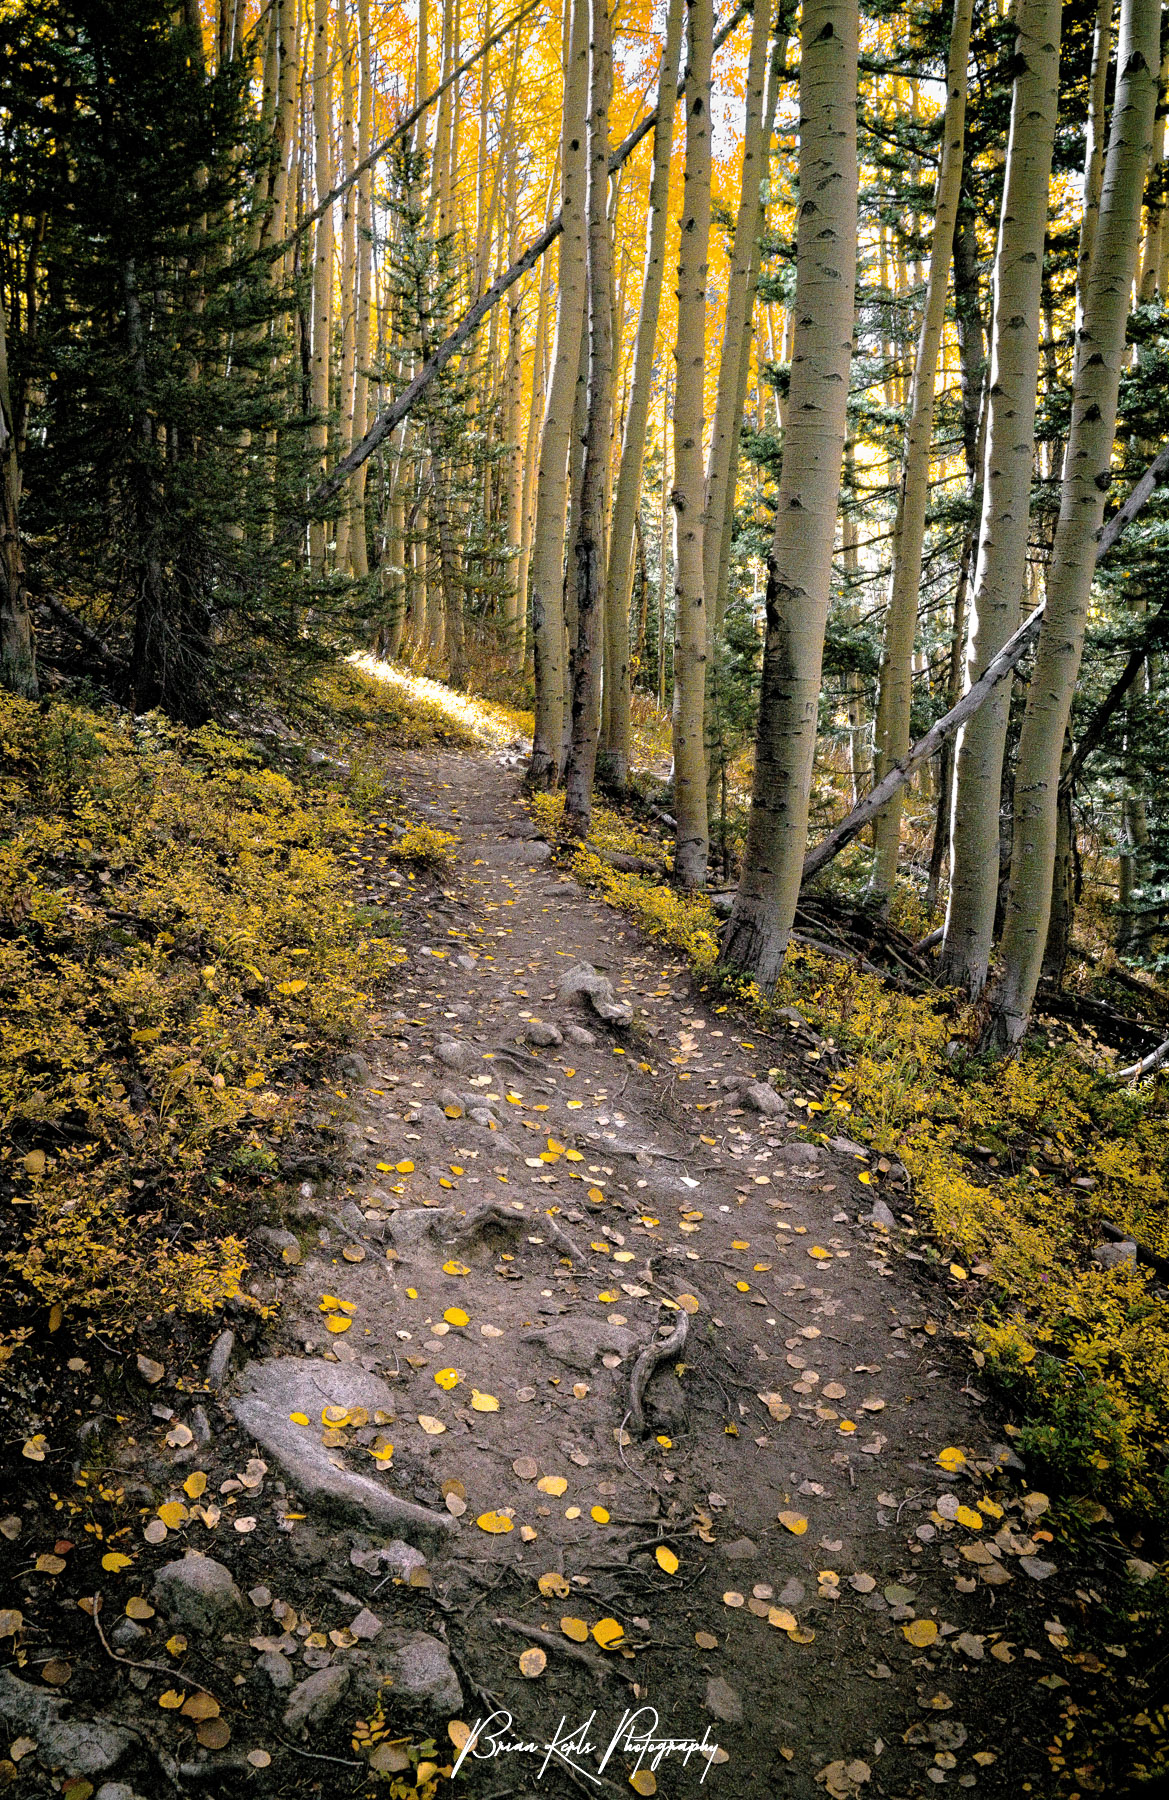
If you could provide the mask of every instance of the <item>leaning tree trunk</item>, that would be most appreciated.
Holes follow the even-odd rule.
[[[1110,480],[1118,395],[1131,290],[1139,244],[1143,187],[1152,141],[1159,61],[1160,0],[1121,0],[1116,92],[1096,234],[1076,350],[1070,428],[1064,462],[1060,508],[1047,584],[1047,602],[1021,734],[1015,781],[1015,820],[1010,885],[1001,951],[1001,970],[991,1002],[990,1038],[1001,1047],[1018,1042],[1027,1027],[1040,973],[1049,918],[1056,847],[1061,753],[1079,671],[1099,533]]]
[[[962,172],[972,0],[955,0],[950,42],[942,147],[935,197],[935,223],[924,306],[915,364],[899,499],[894,529],[891,591],[881,660],[875,735],[874,776],[878,782],[909,749],[913,651],[919,608],[925,530],[930,491],[936,383]],[[896,879],[904,788],[875,821],[875,848],[868,895],[879,908],[887,907]]]
[[[588,99],[588,0],[573,0],[565,74],[561,212],[562,222],[556,335],[541,444],[535,520],[530,567],[533,645],[535,666],[535,723],[529,782],[536,789],[555,785],[561,770],[566,687],[566,652],[563,595],[565,522],[568,492],[568,457],[584,318],[586,263],[585,204],[586,167],[585,122]]]
[[[333,321],[334,224],[332,207],[327,208],[315,225],[313,258],[310,404],[313,416],[308,439],[322,471],[328,466],[330,385]],[[332,125],[330,98],[330,52],[328,28],[330,10],[328,0],[314,0],[312,75],[312,102],[315,188],[318,199],[330,192],[333,186]],[[324,573],[327,529],[324,519],[313,519],[309,527],[310,559],[315,576]]]
[[[630,752],[630,697],[628,612],[632,580],[634,535],[640,498],[669,222],[668,197],[670,155],[673,139],[684,0],[669,0],[664,46],[660,65],[641,305],[633,353],[631,381],[611,523],[606,602],[606,682],[612,689],[609,741],[602,746],[606,776],[616,787],[623,787],[628,777]]]
[[[588,223],[588,365],[587,412],[575,561],[576,587],[576,632],[571,705],[571,737],[565,775],[565,830],[584,840],[589,829],[599,727],[601,634],[604,619],[606,510],[605,490],[611,428],[613,335],[612,252],[608,206],[609,109],[612,87],[612,56],[608,0],[590,0],[590,20],[587,219]]]
[[[853,330],[857,219],[856,111],[858,10],[856,0],[805,0],[801,26],[799,192],[794,346],[782,475],[768,572],[766,632],[753,790],[742,876],[724,942],[723,959],[770,987],[780,974],[798,899],[805,846],[839,487],[846,431],[846,405]]]
[[[674,411],[675,624],[673,741],[676,830],[675,877],[685,889],[705,886],[708,856],[704,707],[707,655],[707,597],[704,591],[704,480],[703,449],[706,301],[711,193],[710,99],[713,26],[713,0],[687,0],[688,77],[686,103],[686,159],[678,270],[676,376]]]
[[[1061,0],[1018,0],[1015,77],[1005,183],[994,272],[994,317],[982,507],[965,685],[972,686],[1018,626],[1027,555],[1038,368],[1042,265],[1057,104]],[[992,941],[997,887],[1000,793],[1011,684],[1005,682],[964,727],[956,749],[949,903],[939,964],[944,979],[977,995],[985,982]]]

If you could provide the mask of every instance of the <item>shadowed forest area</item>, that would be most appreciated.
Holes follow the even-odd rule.
[[[0,1385],[0,1789],[79,1800],[327,1792],[405,1800],[617,1793],[907,1800],[945,1786],[1046,1800],[1159,1792],[1169,1770],[1169,40],[1160,0],[762,0],[716,9],[713,0],[5,0],[0,6]]]

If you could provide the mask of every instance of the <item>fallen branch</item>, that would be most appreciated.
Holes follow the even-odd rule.
[[[643,873],[663,877],[668,873],[665,861],[607,849],[587,840],[583,845],[575,844],[574,849],[583,848],[586,852],[621,872]]]
[[[802,879],[806,883],[841,852],[910,779],[917,768],[932,758],[969,717],[978,711],[1001,682],[1013,671],[1039,633],[1045,608],[1042,602],[989,662],[986,671],[885,776],[805,858]],[[1145,470],[1125,502],[1101,532],[1096,549],[1096,567],[1102,562],[1125,528],[1140,511],[1169,471],[1169,445],[1165,447]]]
[[[109,650],[101,638],[54,595],[50,592],[39,592],[34,588],[30,588],[38,602],[44,605],[58,624],[110,669],[120,669],[122,665]]]
[[[92,1598],[92,1616],[99,1639],[107,1656],[118,1665],[128,1668],[157,1673],[172,1679],[175,1673],[174,1668],[152,1662],[137,1661],[120,1656],[112,1649],[105,1635],[100,1622],[99,1613],[102,1597],[99,1590]],[[200,1692],[209,1694],[210,1690],[204,1687],[192,1677],[184,1675],[184,1684],[193,1687]]]
[[[667,1338],[654,1340],[640,1353],[633,1367],[630,1383],[630,1399],[628,1415],[637,1434],[644,1437],[647,1429],[644,1413],[644,1398],[649,1382],[659,1366],[679,1354],[685,1346],[689,1330],[689,1314],[684,1310],[679,1310],[674,1329]]]
[[[1120,1080],[1139,1080],[1161,1068],[1169,1058],[1169,1039],[1137,1062],[1116,1072],[1116,1078]]]

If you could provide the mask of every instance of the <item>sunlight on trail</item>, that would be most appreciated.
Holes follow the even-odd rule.
[[[348,658],[352,664],[374,679],[396,690],[411,703],[435,708],[451,723],[470,733],[487,747],[496,748],[512,743],[518,738],[530,739],[535,721],[530,711],[514,710],[474,696],[461,694],[434,680],[416,673],[402,665],[379,660],[368,654],[358,653]]]

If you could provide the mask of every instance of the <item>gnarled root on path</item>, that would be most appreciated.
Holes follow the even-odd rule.
[[[632,1371],[630,1385],[629,1418],[634,1432],[643,1437],[647,1429],[644,1413],[644,1396],[650,1380],[660,1365],[678,1355],[686,1345],[689,1329],[689,1314],[684,1310],[680,1310],[673,1330],[667,1338],[654,1340],[639,1354]]]

